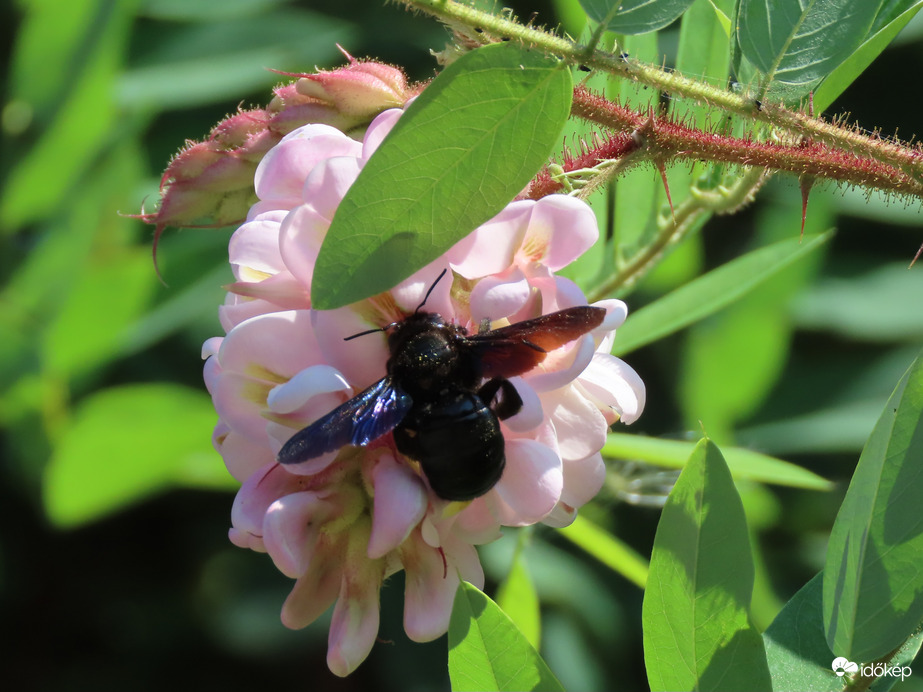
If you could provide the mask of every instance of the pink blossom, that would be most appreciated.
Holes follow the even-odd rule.
[[[285,625],[304,628],[333,604],[327,663],[335,674],[347,675],[367,657],[378,631],[378,595],[382,582],[398,570],[406,571],[404,628],[415,641],[428,641],[445,633],[460,578],[482,587],[483,576],[474,545],[495,539],[503,526],[567,525],[603,485],[605,469],[600,452],[610,423],[634,421],[644,408],[644,384],[629,366],[609,353],[614,333],[628,312],[621,300],[599,301],[607,316],[598,328],[549,353],[541,364],[511,381],[524,402],[520,411],[500,423],[505,442],[506,470],[492,489],[468,503],[451,503],[434,494],[418,464],[399,454],[389,433],[360,448],[350,446],[283,467],[274,458],[290,436],[383,377],[388,359],[387,333],[381,331],[344,342],[345,337],[405,319],[426,299],[424,309],[474,333],[485,319],[496,327],[587,303],[576,284],[553,273],[586,252],[599,236],[594,215],[583,202],[563,195],[513,203],[440,257],[386,293],[336,310],[313,311],[309,298],[314,262],[338,203],[402,111],[382,112],[359,143],[326,126],[310,125],[293,131],[265,156],[257,169],[255,187],[259,200],[230,242],[229,255],[235,279],[220,315],[228,335],[205,342],[205,380],[220,418],[213,437],[232,474],[243,482],[232,511],[231,541],[240,546],[268,553],[280,571],[297,581],[281,612]],[[433,284],[445,269],[447,278]]]

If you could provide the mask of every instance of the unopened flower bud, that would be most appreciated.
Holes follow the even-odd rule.
[[[321,71],[316,74],[304,75],[294,84],[299,93],[319,100],[330,105],[337,111],[346,115],[369,118],[388,108],[401,107],[409,96],[406,78],[401,69],[381,63],[370,61],[360,61],[343,51],[349,61],[349,65],[330,71]]]

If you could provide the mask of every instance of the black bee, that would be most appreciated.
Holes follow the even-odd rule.
[[[426,297],[414,313],[402,320],[349,338],[377,331],[387,331],[390,356],[385,377],[292,436],[279,452],[278,461],[284,464],[300,463],[349,444],[362,446],[392,431],[396,448],[404,455],[419,462],[434,493],[447,500],[471,500],[488,492],[500,480],[505,464],[504,439],[498,422],[518,413],[523,403],[514,386],[506,378],[527,372],[543,360],[547,353],[599,327],[606,314],[603,308],[585,306],[575,307],[470,336],[465,328],[446,322],[439,314],[420,311],[426,301]],[[441,278],[441,274],[427,294],[427,298]]]

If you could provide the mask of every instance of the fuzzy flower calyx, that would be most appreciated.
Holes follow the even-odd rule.
[[[597,302],[606,312],[600,325],[547,354],[538,366],[509,380],[523,403],[516,413],[498,422],[504,443],[505,467],[497,484],[468,503],[450,503],[434,493],[418,461],[402,455],[389,432],[361,446],[346,446],[284,466],[277,461],[278,452],[291,436],[385,377],[390,354],[387,334],[379,330],[347,341],[343,338],[405,320],[420,307],[475,335],[484,321],[500,327],[587,303],[576,284],[554,273],[585,252],[599,237],[595,217],[583,201],[559,195],[514,202],[434,261],[386,293],[332,311],[313,310],[309,293],[317,254],[339,203],[363,166],[403,111],[391,109],[374,119],[361,143],[325,124],[311,124],[290,132],[261,159],[254,176],[255,203],[228,246],[235,280],[219,313],[226,335],[205,342],[205,379],[219,416],[213,440],[233,476],[242,482],[232,513],[231,539],[236,545],[268,553],[281,572],[297,580],[281,612],[285,625],[304,627],[333,606],[327,664],[336,675],[347,675],[368,655],[378,632],[378,594],[384,580],[401,569],[405,572],[404,628],[411,640],[428,642],[446,632],[456,587],[463,578],[481,588],[485,579],[474,546],[499,537],[502,526],[567,525],[601,487],[606,472],[600,452],[610,423],[634,421],[644,408],[645,390],[639,376],[625,363],[609,354],[615,333],[628,311],[618,299]]]
[[[241,222],[257,199],[253,187],[253,178],[257,165],[264,155],[289,132],[309,123],[324,124],[360,137],[377,114],[387,109],[402,105],[414,94],[401,70],[382,63],[358,60],[343,51],[350,64],[335,70],[299,75],[296,81],[276,87],[273,101],[264,109],[242,110],[217,124],[204,142],[191,142],[171,160],[161,179],[161,201],[158,211],[140,215],[144,220],[157,225],[157,238],[166,226],[186,227],[205,226],[217,227]]]
[[[408,99],[408,85],[403,71],[395,67],[372,61],[359,61],[340,48],[349,62],[347,66],[331,71],[319,71],[314,74],[306,74],[294,84],[298,93],[328,104],[340,113],[359,118],[372,118],[387,107],[401,107]]]

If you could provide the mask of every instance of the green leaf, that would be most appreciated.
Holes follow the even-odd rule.
[[[820,113],[830,106],[838,97],[873,61],[918,12],[923,6],[923,0],[917,0],[911,4],[911,0],[903,0],[899,5],[908,7],[878,28],[843,62],[831,72],[815,92],[813,99],[815,111]]]
[[[208,395],[194,390],[169,384],[142,384],[107,389],[91,396],[78,406],[73,422],[57,445],[45,474],[43,493],[46,512],[55,524],[66,527],[86,523],[134,503],[171,485],[226,489],[238,486],[225,470],[211,444],[209,432],[217,418]]]
[[[612,354],[622,355],[679,330],[729,305],[779,271],[818,248],[832,237],[832,232],[806,237],[802,242],[797,238],[781,241],[749,253],[695,280],[629,316],[624,325],[618,329]]]
[[[563,688],[536,651],[503,611],[490,599],[471,584],[462,581],[456,594],[448,634],[449,658],[449,671],[453,692],[498,692],[512,690],[563,692]]]
[[[16,85],[12,100],[34,112],[36,122],[49,123],[44,130],[26,139],[36,142],[19,160],[10,173],[0,203],[0,227],[9,232],[54,213],[69,188],[81,178],[113,134],[115,113],[112,101],[112,81],[121,65],[130,27],[133,2],[114,3],[99,1],[67,4],[61,7],[56,3],[31,3],[13,62],[13,80]]]
[[[906,261],[890,264],[871,265],[864,273],[838,277],[826,277],[797,297],[794,306],[794,318],[801,328],[829,331],[850,339],[874,342],[919,341],[923,335],[923,313],[916,301],[908,300],[908,296],[923,295],[923,273],[908,270]]]
[[[923,620],[923,571],[919,567],[923,560],[923,516],[920,512],[920,499],[923,495],[923,358],[919,354],[895,389],[865,446],[831,533],[824,576],[824,619],[828,643],[835,654],[857,661],[871,661],[891,651],[907,638]]]
[[[835,657],[828,647],[824,634],[822,611],[822,574],[818,574],[795,594],[778,614],[763,635],[769,669],[773,679],[773,689],[777,692],[840,692],[844,687],[844,680],[832,674],[831,664]]]
[[[790,303],[806,289],[819,270],[824,251],[820,250],[775,274],[726,309],[692,326],[685,335],[680,361],[679,399],[686,429],[706,429],[710,437],[718,442],[733,440],[735,424],[753,415],[774,388],[788,360],[793,331]],[[793,222],[800,210],[800,198],[794,190],[794,195],[778,195],[774,204],[766,205],[756,216],[757,239],[754,246],[791,238]],[[830,226],[834,221],[829,202],[823,198],[813,201],[808,219],[814,232]]]
[[[539,600],[522,551],[517,550],[506,578],[499,586],[497,594],[497,604],[510,618],[533,648],[539,650],[541,639],[541,624]]]
[[[183,25],[173,28],[116,81],[117,103],[131,111],[159,111],[237,99],[243,94],[269,90],[279,79],[279,75],[269,72],[266,68],[298,70],[308,65],[325,64],[343,59],[336,49],[337,40],[345,45],[355,40],[355,31],[347,24],[332,17],[298,8],[274,10],[252,16],[230,18],[222,11],[213,13],[209,22]]]
[[[623,34],[641,34],[655,31],[664,27],[676,20],[695,0],[580,0],[581,5],[592,20],[600,23],[604,23],[607,31]]]
[[[730,447],[724,450],[724,457],[734,477],[772,484],[815,490],[828,490],[833,487],[830,482],[802,467],[747,449]],[[655,465],[670,468],[683,468],[696,445],[692,442],[661,439],[626,433],[610,433],[602,450],[603,457],[636,460]]]
[[[718,447],[706,439],[699,442],[666,502],[654,541],[649,576],[642,607],[642,620],[645,663],[651,690],[772,690],[762,639],[749,620],[749,606],[753,589],[754,571],[744,509]]]
[[[631,548],[606,530],[590,521],[582,515],[578,515],[572,525],[559,530],[560,534],[613,570],[643,588],[646,582],[649,568],[646,560]]]
[[[853,0],[780,0],[770,3],[763,0],[741,0],[737,20],[737,39],[744,56],[762,72],[765,78],[764,89],[775,83],[794,87],[784,90],[787,100],[797,100],[853,53],[867,35],[881,3],[871,0],[860,2]]]
[[[831,674],[834,655],[828,646],[825,638],[822,608],[823,573],[819,573],[795,595],[778,614],[763,636],[775,692],[839,692],[845,688],[845,679]],[[889,668],[900,668],[905,677],[910,675],[910,666],[923,642],[923,631],[915,632],[886,663]],[[875,692],[887,692],[902,675],[885,675],[872,682],[869,689]]]
[[[453,244],[499,212],[523,188],[559,143],[559,138],[569,114],[572,88],[569,70],[536,51],[528,51],[510,42],[483,47],[467,54],[445,69],[414,101],[367,164],[340,203],[318,257],[312,287],[313,307],[330,310],[389,289],[449,249]]]
[[[63,298],[60,311],[43,336],[41,344],[44,364],[55,375],[71,378],[90,371],[114,358],[121,350],[127,338],[129,328],[145,307],[156,285],[151,264],[150,252],[144,248],[131,248],[120,252],[112,250],[110,255],[96,259],[79,274],[76,283]]]

